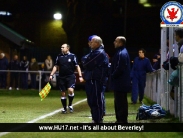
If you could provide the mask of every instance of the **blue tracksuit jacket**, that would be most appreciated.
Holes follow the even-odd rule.
[[[85,68],[84,74],[84,78],[86,81],[91,80],[96,80],[102,82],[100,83],[104,83],[106,82],[106,78],[108,74],[108,68],[109,62],[108,58],[106,54],[103,46],[101,46],[97,49],[92,51],[87,55],[82,58],[83,67]]]
[[[134,60],[133,67],[131,73],[131,78],[134,78],[135,77],[144,81],[146,81],[146,73],[151,72],[155,71],[154,70],[152,67],[152,66],[148,58],[146,58],[146,57],[142,59],[138,57],[137,56]]]
[[[113,55],[113,59],[111,65],[111,86],[114,91],[129,92],[131,83],[130,80],[130,59],[128,53],[128,52],[124,46],[122,47],[120,47],[116,49],[116,52],[114,56]]]

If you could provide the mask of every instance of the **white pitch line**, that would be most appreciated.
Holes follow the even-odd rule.
[[[27,123],[34,123],[40,120],[53,115],[59,112],[61,112],[59,111],[63,109],[64,108],[60,109],[59,109],[52,112],[39,117],[30,121],[26,122]],[[73,106],[77,105],[87,100],[88,99],[84,99],[82,100],[77,102],[73,104]],[[1,132],[0,135],[0,137],[9,133],[12,133],[10,132]]]

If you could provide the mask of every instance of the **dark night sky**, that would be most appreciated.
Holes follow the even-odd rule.
[[[128,2],[127,11],[126,30],[127,44],[129,48],[132,53],[137,49],[141,47],[143,47],[149,49],[149,51],[158,51],[158,50],[160,46],[160,10],[162,6],[168,0],[149,0],[149,2],[155,5],[156,5],[156,7],[148,8],[143,8],[145,7],[139,5],[137,0],[125,0]],[[50,16],[57,11],[61,11],[64,15],[66,13],[67,9],[66,4],[66,0],[45,0],[43,1],[39,0],[0,0],[0,11],[5,10],[9,11],[13,13],[41,13],[45,15],[42,17]],[[106,33],[106,32],[99,34],[103,39],[105,46],[108,45],[113,45],[113,42],[116,36],[120,35],[124,35],[124,16],[120,17],[116,16],[116,19],[113,15],[112,22],[109,18],[108,20],[107,18],[105,24],[103,24],[103,29],[109,29],[110,31]],[[119,7],[124,5],[124,0],[112,0],[117,2],[116,3],[112,5],[111,4],[113,10],[109,11],[105,10],[104,13],[107,17],[108,12],[112,12],[114,14],[120,12],[119,11]],[[106,50],[110,53],[110,48]],[[134,4],[136,8],[134,10]],[[94,5],[92,8],[95,9]],[[95,1],[97,0],[92,0]],[[91,34],[93,33],[92,31]],[[87,35],[86,38],[88,37]]]
[[[6,10],[10,11],[14,13],[21,12],[39,12],[44,13],[53,12],[53,10],[55,10],[59,9],[59,10],[63,8],[65,3],[66,3],[65,0],[47,0],[43,1],[39,0],[0,0],[1,4],[0,5],[1,10]]]

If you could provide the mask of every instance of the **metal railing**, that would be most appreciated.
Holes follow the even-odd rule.
[[[42,70],[34,71],[30,71],[16,70],[0,70],[0,72],[11,72],[24,73],[34,73],[39,74],[37,76],[39,84],[39,91],[41,91],[42,85],[41,87],[42,76],[43,72],[45,74],[49,74],[52,72],[50,71],[40,71]],[[56,74],[57,74],[57,73],[56,72]],[[20,77],[20,79],[21,79],[21,78]]]
[[[182,123],[183,121],[183,72],[182,74],[183,68],[183,62],[181,65],[181,62],[178,66],[179,72],[179,87],[175,87],[174,94],[174,99],[173,101],[170,97],[170,94],[171,86],[167,83],[169,78],[169,71],[163,70],[165,69],[154,71],[156,72],[151,73],[147,73],[146,80],[145,95],[149,98],[155,102],[159,104],[167,110],[169,110],[172,115],[173,113],[176,118],[177,116]],[[36,71],[30,71],[12,70],[0,70],[0,72],[10,72],[29,73],[38,73],[39,87],[39,91],[41,91],[41,88],[42,74],[48,74],[51,72],[49,71],[40,71],[42,70]],[[58,74],[58,73],[59,72],[55,73]],[[76,71],[75,73],[77,73]]]
[[[49,74],[52,72],[50,71],[44,71],[40,70],[36,71],[30,71],[16,70],[0,70],[0,72],[7,72],[8,73],[13,72],[22,73],[26,73],[31,74],[29,73],[34,73],[38,74],[36,78],[39,83],[39,88],[38,88],[40,92],[42,88],[42,74]],[[54,79],[50,82],[52,83],[56,83],[57,79],[56,79],[59,73],[57,71],[54,75]],[[78,72],[73,72],[76,74],[78,74]],[[18,79],[21,80],[21,77]]]
[[[174,101],[170,96],[171,86],[172,85],[168,84],[169,76],[170,72],[163,69],[162,70],[158,70],[155,72],[151,73],[147,73],[146,80],[145,95],[149,98],[155,102],[159,104],[164,108],[169,111],[170,111],[170,113],[179,118],[179,121],[183,122],[183,72],[182,74],[183,68],[183,64],[179,64],[178,66],[179,72],[179,87],[175,87],[174,92]]]

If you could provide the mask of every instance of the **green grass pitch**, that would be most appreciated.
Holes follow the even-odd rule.
[[[52,90],[46,98],[42,101],[41,101],[37,90],[20,90],[18,91],[14,90],[10,91],[6,90],[0,90],[0,123],[25,123],[38,118],[41,116],[45,115],[54,111],[62,108],[60,101],[60,92],[56,90]],[[58,138],[62,137],[71,138],[94,138],[92,137],[99,138],[122,138],[120,137],[127,138],[155,138],[153,137],[160,138],[164,137],[169,138],[175,137],[179,138],[183,137],[183,133],[169,132],[163,133],[143,132],[134,133],[136,132],[12,132],[2,136],[0,131],[0,137],[5,138],[19,137],[20,138]],[[90,123],[91,119],[90,110],[87,104],[87,100],[74,106],[74,113],[61,114],[60,111],[53,115],[37,121],[34,123]],[[136,118],[137,110],[141,104],[135,104],[137,105],[130,104],[130,93],[128,94],[129,110],[129,115],[128,119],[129,123],[167,123],[178,122],[178,119],[171,117],[173,116],[168,116],[164,118],[156,120],[145,120],[137,121]],[[113,92],[105,92],[106,102],[106,115],[104,118],[104,123],[112,123],[116,121],[114,111],[114,103]],[[86,99],[86,95],[84,91],[75,91],[75,95],[74,104],[79,101]],[[145,97],[144,102],[145,104],[150,105],[154,103],[146,98]]]

